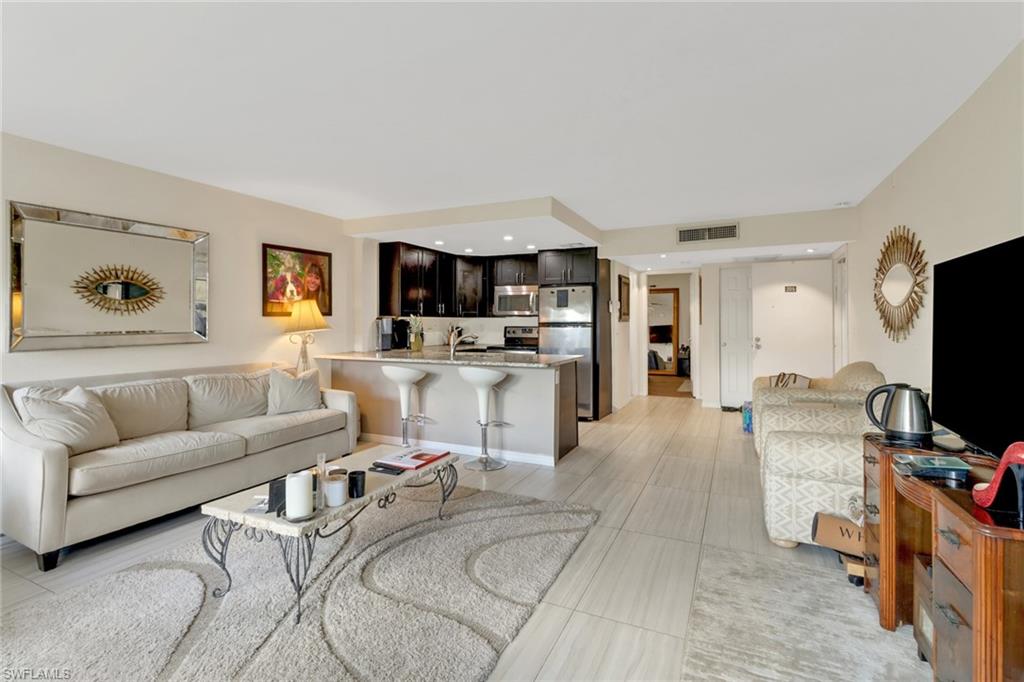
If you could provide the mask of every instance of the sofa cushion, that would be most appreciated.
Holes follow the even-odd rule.
[[[244,438],[246,442],[246,454],[253,454],[301,440],[345,428],[347,417],[346,412],[324,408],[279,415],[267,415],[227,421],[204,425],[198,429],[203,432],[221,432],[235,434]]]
[[[245,440],[233,434],[189,431],[172,431],[124,441],[117,445],[88,452],[69,458],[69,495],[82,496],[116,489],[240,458],[245,455]]]
[[[89,389],[99,396],[116,427],[121,440],[126,440],[163,432],[188,430],[188,386],[184,380],[176,378],[167,378],[129,382],[95,387]]]
[[[315,368],[295,376],[291,372],[275,369],[269,375],[268,405],[267,414],[273,415],[317,409],[321,407],[321,394],[319,382],[319,371]]]
[[[834,390],[851,391],[862,391],[867,392],[878,386],[886,383],[885,377],[871,362],[859,361],[847,365],[838,371],[832,379],[830,388]]]
[[[269,383],[269,370],[252,373],[219,374],[186,376],[184,380],[188,383],[188,421],[190,430],[205,425],[263,415],[267,414],[267,399]]]
[[[101,400],[89,390],[77,386],[57,397],[52,393],[46,393],[47,397],[41,397],[42,393],[27,392],[19,397],[25,429],[39,437],[64,444],[74,454],[114,445],[119,442],[119,435]]]
[[[861,435],[834,434],[792,431],[775,431],[767,435],[761,468],[766,476],[778,476],[813,480],[829,483],[857,486],[863,484],[863,440]]]

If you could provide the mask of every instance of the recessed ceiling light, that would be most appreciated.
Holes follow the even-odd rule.
[[[845,208],[851,206],[851,202],[847,201],[842,201],[835,203],[835,207],[840,208]]]
[[[647,271],[651,271],[652,269],[651,267],[647,267],[646,270]]]
[[[504,241],[511,241],[515,238],[511,235],[505,235],[503,238]]]
[[[814,253],[815,251],[815,249],[811,248],[807,248],[806,251],[808,253]]]
[[[660,254],[660,256],[659,257],[663,259],[667,258],[667,254]]]
[[[466,253],[473,253],[473,249],[471,248],[465,248],[464,251]]]
[[[434,243],[435,245],[440,246],[444,245],[445,242],[442,240],[435,240]]]
[[[536,245],[532,244],[527,244],[526,247],[528,249],[535,249],[537,248]]]

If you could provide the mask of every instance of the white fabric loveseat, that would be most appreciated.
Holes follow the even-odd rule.
[[[61,548],[204,502],[315,464],[317,453],[326,452],[330,459],[353,451],[359,432],[359,411],[354,393],[320,388],[322,404],[317,404],[315,380],[311,387],[314,409],[267,415],[270,363],[184,370],[141,374],[82,377],[54,381],[4,385],[0,402],[0,425],[2,429],[2,532],[36,552],[41,571],[56,567]],[[77,387],[85,388],[91,401],[98,397],[117,432],[105,446],[78,453],[60,441],[44,438],[26,427],[25,419],[36,425],[27,406],[46,405],[69,395]]]

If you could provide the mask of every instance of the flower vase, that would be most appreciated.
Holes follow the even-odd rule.
[[[410,349],[413,352],[422,352],[423,348],[423,333],[411,334]]]

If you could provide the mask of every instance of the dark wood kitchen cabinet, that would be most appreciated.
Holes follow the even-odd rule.
[[[402,243],[382,243],[379,247],[379,314],[395,316],[424,315],[437,315],[438,300],[438,280],[441,269],[439,254],[431,250]]]
[[[597,256],[595,247],[563,250],[541,251],[538,255],[538,274],[539,284],[544,285],[573,284],[592,284],[596,282],[597,270]]]
[[[514,256],[500,257],[493,259],[493,286],[535,285],[538,283],[537,275],[538,267],[537,257],[531,254]]]
[[[481,258],[467,258],[399,242],[388,242],[379,245],[379,314],[388,316],[465,317],[486,316],[487,302],[485,283],[485,260]]]
[[[485,281],[485,261],[481,259],[474,259],[459,257],[455,259],[453,286],[454,298],[452,312],[444,314],[459,317],[484,317],[488,314]]]

